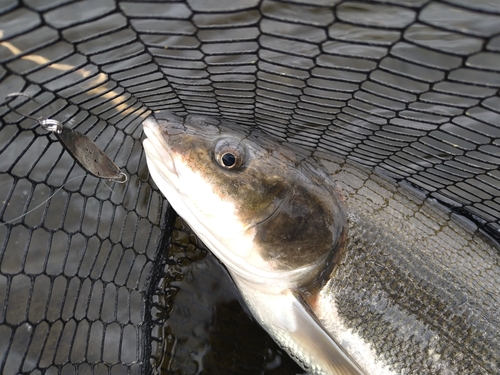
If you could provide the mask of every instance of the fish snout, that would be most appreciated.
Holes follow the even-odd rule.
[[[155,165],[160,167],[159,170],[164,170],[165,166],[170,173],[177,175],[177,173],[172,155],[165,141],[162,129],[154,119],[148,118],[143,123],[143,128],[146,138],[143,142],[143,146],[147,156]]]

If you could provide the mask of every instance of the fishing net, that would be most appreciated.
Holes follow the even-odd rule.
[[[197,0],[163,2],[28,0],[0,2],[0,92],[2,124],[0,130],[0,300],[0,374],[151,374],[289,374],[301,371],[244,312],[226,272],[170,209],[149,177],[141,144],[143,119],[156,110],[213,115],[256,126],[280,138],[314,151],[339,154],[413,186],[471,220],[490,236],[499,236],[500,221],[500,5],[494,0],[309,1]],[[129,177],[123,184],[95,178],[84,171],[55,137],[32,118],[55,119],[91,138]],[[34,98],[5,96],[14,92],[23,92]]]

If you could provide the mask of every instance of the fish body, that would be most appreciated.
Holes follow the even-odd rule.
[[[474,230],[451,220],[451,214],[413,196],[391,181],[331,155],[309,155],[287,146],[254,128],[242,126],[220,119],[192,115],[182,118],[168,112],[160,112],[144,121],[145,140],[144,145],[151,176],[174,208],[227,268],[255,318],[288,353],[311,374],[500,374],[500,265],[498,249]]]

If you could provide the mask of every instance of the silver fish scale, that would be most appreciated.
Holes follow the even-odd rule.
[[[469,373],[480,374],[489,374],[498,372],[499,351],[494,351],[499,345],[497,328],[487,321],[496,315],[496,311],[491,309],[487,311],[482,305],[468,303],[467,295],[459,290],[451,291],[442,288],[454,279],[451,274],[437,274],[422,264],[422,260],[411,255],[411,249],[405,249],[400,243],[392,242],[380,234],[378,228],[369,228],[369,222],[359,222],[365,229],[354,237],[349,245],[349,252],[360,252],[372,247],[374,242],[380,241],[385,244],[379,253],[359,254],[346,260],[342,267],[343,271],[338,275],[338,287],[332,289],[341,316],[348,325],[363,338],[371,342],[376,352],[396,370],[402,373],[437,374]],[[408,255],[396,258],[393,252],[384,252],[389,246],[403,250],[408,250]],[[400,268],[413,270],[410,275],[401,274]],[[438,336],[438,332],[446,331],[449,336]]]
[[[498,312],[500,301],[500,265],[494,248],[481,238],[468,235],[458,224],[451,222],[447,215],[427,203],[423,204],[400,188],[396,190],[379,177],[367,174],[355,167],[344,164],[342,170],[336,172],[334,178],[347,194],[349,229],[346,257],[322,292],[325,299],[334,303],[343,324],[371,344],[374,351],[398,373],[433,374],[492,374],[500,372],[500,318]],[[320,320],[338,337],[343,337],[326,310],[320,312]],[[461,262],[454,264],[445,260],[456,258],[457,251]],[[373,185],[372,194],[359,193],[363,190],[370,190]],[[418,231],[407,232],[416,223]]]

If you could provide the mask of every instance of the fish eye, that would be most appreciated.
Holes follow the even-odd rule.
[[[220,166],[226,169],[237,169],[242,166],[245,160],[245,151],[243,147],[237,140],[229,139],[221,139],[216,143],[214,153],[215,159]]]
[[[229,152],[228,152],[224,154],[223,154],[221,158],[222,164],[227,167],[230,168],[235,165],[236,161],[236,159],[235,155]]]

